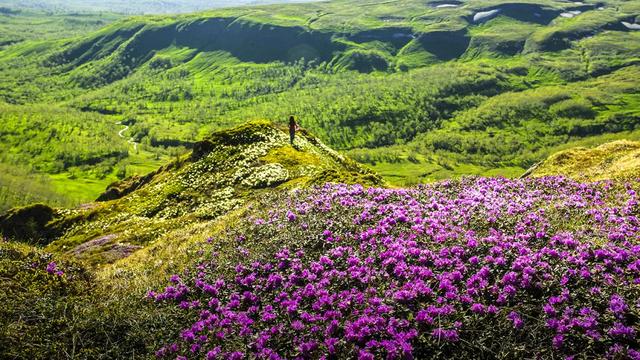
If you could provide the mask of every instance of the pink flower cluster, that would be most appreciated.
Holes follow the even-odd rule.
[[[171,277],[172,284],[160,293],[149,292],[149,297],[159,301],[172,301],[198,318],[180,336],[156,352],[159,357],[220,359],[343,358],[399,358],[491,356],[500,351],[521,351],[515,357],[583,356],[640,359],[640,210],[634,186],[606,182],[585,184],[558,177],[530,180],[470,178],[407,189],[364,188],[360,186],[332,185],[264,198],[264,211],[251,214],[238,229],[235,276],[220,276],[217,256],[203,256],[201,263],[183,275]]]

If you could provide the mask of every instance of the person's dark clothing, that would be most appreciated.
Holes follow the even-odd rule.
[[[289,124],[290,142],[293,146],[294,143],[295,133],[297,125],[294,119],[292,118],[290,118]]]

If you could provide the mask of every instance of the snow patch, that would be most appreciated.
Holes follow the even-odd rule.
[[[560,16],[566,18],[572,18],[576,16],[581,14],[583,12],[576,10],[574,11],[570,11],[561,13]]]
[[[500,9],[494,9],[494,10],[479,12],[474,15],[473,20],[474,22],[478,22],[489,19],[490,18],[496,15],[500,12]]]
[[[640,30],[640,24],[634,23],[624,22],[623,20],[622,25],[631,30]]]
[[[411,34],[403,33],[395,33],[391,36],[394,38],[406,38],[415,39],[415,35]]]

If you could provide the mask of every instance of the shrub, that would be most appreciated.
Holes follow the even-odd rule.
[[[199,265],[171,278],[171,284],[159,293],[150,292],[148,296],[160,303],[170,302],[198,319],[158,351],[158,356],[185,356],[215,358],[388,358],[552,358],[577,355],[588,357],[637,357],[640,299],[640,226],[637,194],[632,188],[605,183],[582,184],[562,178],[519,180],[470,178],[411,189],[392,190],[357,186],[333,185],[269,197],[254,208],[266,210],[250,213],[241,225],[235,224],[223,238],[211,240]]]

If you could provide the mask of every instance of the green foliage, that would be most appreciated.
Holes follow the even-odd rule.
[[[0,135],[3,140],[1,145],[2,157],[2,162],[31,166],[35,169],[47,173],[60,173],[72,167],[92,166],[88,171],[93,171],[97,177],[104,176],[110,172],[110,167],[119,160],[127,156],[127,147],[119,141],[117,134],[117,126],[103,117],[92,113],[85,113],[65,108],[41,105],[23,106],[0,104],[0,121],[4,124]],[[101,163],[106,163],[106,168],[100,168]]]
[[[25,10],[21,7],[14,6],[10,7],[1,7],[2,5],[6,5],[6,0],[0,2],[0,50],[7,46],[25,41],[34,40],[40,41],[45,40],[58,40],[92,32],[97,30],[109,23],[121,18],[121,15],[108,13],[96,14],[58,14],[44,13],[37,10]]]
[[[80,266],[62,261],[67,277],[57,278],[42,269],[52,257],[22,245],[0,243],[0,285],[12,289],[0,297],[0,356],[14,358],[125,358],[146,357],[158,347],[157,334],[167,339],[183,319],[166,309],[150,310],[142,299],[145,290],[165,272],[181,270],[193,254],[187,247],[220,223],[233,227],[235,214],[249,210],[255,196],[331,182],[382,184],[381,178],[323,144],[321,140],[381,174],[392,184],[405,185],[470,174],[516,176],[553,152],[577,145],[590,146],[622,138],[640,139],[640,88],[640,33],[619,28],[619,21],[637,16],[640,9],[632,2],[606,0],[602,13],[587,3],[584,13],[570,20],[557,17],[577,4],[550,0],[520,3],[472,0],[457,8],[438,8],[417,0],[375,1],[365,4],[342,0],[301,5],[227,9],[189,15],[132,17],[92,31],[120,17],[108,14],[46,16],[36,13],[0,13],[0,37],[0,211],[38,201],[57,206],[69,206],[96,199],[113,180],[98,202],[67,210],[53,210],[53,219],[25,215],[25,208],[7,214],[32,242],[30,233],[55,232],[57,239],[45,249],[103,268],[95,272],[105,278],[97,282]],[[286,128],[277,127],[293,114],[302,128],[291,147]],[[474,23],[473,14],[495,7],[502,11],[493,19]]]
[[[43,175],[13,164],[6,164],[0,163],[0,213],[1,213],[13,207],[40,201],[57,206],[74,205],[68,202],[64,196],[56,192],[50,179]]]
[[[190,12],[220,7],[239,6],[250,4],[255,5],[263,3],[287,3],[291,0],[280,0],[276,1],[270,0],[222,0],[214,2],[207,0],[185,0],[170,2],[159,0],[109,0],[109,1],[95,0],[0,0],[0,6],[6,6],[9,11],[13,8],[26,9],[34,9],[58,12],[98,12],[111,11],[128,14],[145,13],[165,13]]]
[[[287,131],[267,121],[255,121],[233,128],[216,132],[203,141],[196,143],[191,154],[182,156],[158,170],[143,177],[132,177],[112,184],[100,198],[101,202],[88,205],[78,209],[57,212],[54,219],[46,224],[43,232],[56,232],[57,238],[46,248],[51,251],[71,252],[75,257],[93,265],[115,262],[152,243],[157,237],[177,229],[189,228],[218,218],[242,207],[259,194],[276,190],[298,188],[327,182],[358,183],[369,185],[384,184],[380,177],[328,148],[306,130],[299,131],[292,147]]]
[[[386,71],[389,66],[389,62],[385,55],[377,51],[371,51],[353,50],[344,54],[341,58],[337,59],[333,65],[338,70],[356,70],[362,73],[369,73],[375,71]]]
[[[0,241],[0,284],[3,290],[0,294],[0,300],[3,305],[0,309],[0,358],[26,359],[111,358],[147,358],[159,345],[161,340],[160,333],[172,333],[177,336],[175,329],[178,324],[183,324],[189,319],[168,308],[158,309],[144,300],[142,291],[114,291],[106,284],[96,281],[94,276],[83,266],[76,262],[60,258],[25,245]]]
[[[77,334],[69,333],[69,325],[78,322],[77,315],[72,306],[91,286],[91,276],[80,267],[64,267],[64,274],[60,276],[45,271],[52,257],[24,246],[14,245],[1,242],[0,247],[0,280],[3,290],[0,295],[3,306],[0,310],[0,358],[62,358],[65,350],[72,349],[72,344],[78,341]]]
[[[459,113],[438,130],[422,135],[412,143],[418,151],[424,153],[441,151],[450,154],[451,158],[464,159],[468,162],[490,167],[513,166],[527,168],[549,154],[548,150],[561,144],[567,144],[578,141],[583,138],[611,133],[635,130],[639,113],[635,106],[625,108],[624,112],[620,112],[620,105],[637,102],[638,85],[634,80],[640,71],[639,67],[629,67],[597,80],[593,80],[562,86],[549,86],[527,91],[507,93],[491,98],[476,108]],[[601,89],[603,83],[607,83],[606,89]]]
[[[548,155],[551,148],[610,133],[633,130],[638,104],[632,79],[640,62],[640,33],[622,27],[621,22],[637,15],[637,8],[617,0],[607,0],[600,11],[592,4],[581,5],[551,0],[538,2],[470,1],[457,8],[440,8],[414,0],[403,0],[392,5],[380,0],[360,7],[346,1],[217,10],[191,15],[133,17],[110,25],[98,31],[66,41],[28,41],[0,50],[0,100],[23,105],[26,112],[47,113],[44,102],[91,126],[91,133],[62,133],[59,140],[74,144],[60,153],[53,149],[34,156],[22,128],[12,139],[11,165],[31,163],[31,168],[52,178],[57,194],[76,185],[82,195],[62,202],[75,203],[96,197],[107,182],[147,171],[183,152],[213,132],[257,118],[283,123],[293,113],[300,123],[332,147],[352,154],[401,183],[423,182],[463,174],[499,174],[511,176]],[[495,8],[501,10],[494,18],[476,22],[473,14]],[[378,155],[390,147],[404,155],[386,161]],[[55,120],[50,125],[40,121],[39,135],[57,128]],[[584,12],[568,20],[559,14],[578,9]],[[119,130],[115,123],[125,120],[129,128],[116,139]],[[115,145],[111,153],[105,150],[101,138]]]
[[[552,155],[547,159],[531,168],[530,175],[538,177],[559,174],[583,181],[616,180],[635,180],[640,170],[640,143],[622,140],[609,142],[592,149],[581,147],[560,151]]]

